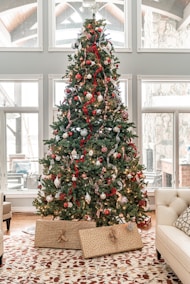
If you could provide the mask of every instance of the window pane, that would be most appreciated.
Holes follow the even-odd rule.
[[[188,81],[179,81],[181,82],[175,81],[176,82],[169,81],[171,82],[165,81],[152,81],[154,82],[148,81],[150,82],[143,82],[142,87],[142,107],[169,107],[190,106],[190,82]]]
[[[50,0],[50,10],[54,11],[52,19],[53,23],[51,26],[55,26],[55,31],[52,31],[53,42],[51,43],[53,47],[71,48],[81,30],[83,23],[86,18],[92,18],[92,9],[84,6],[82,0],[75,1],[57,0]],[[130,26],[126,24],[127,7],[128,7],[127,2],[130,0],[115,0],[113,1],[106,0],[102,1],[97,1],[97,6],[96,19],[106,19],[106,30],[109,35],[110,33],[111,40],[115,48],[127,48],[129,43],[128,42],[128,36],[125,35],[125,26]]]
[[[1,1],[0,6],[0,48],[6,48],[4,47],[11,48],[32,48],[39,47],[39,25],[38,21],[39,5],[39,0],[23,0],[15,1],[7,0],[5,1]]]
[[[10,82],[5,82],[1,81],[0,84],[0,107],[20,107],[18,106],[24,107],[22,106],[29,107],[37,107],[38,105],[38,82],[23,82],[18,81]]]
[[[55,80],[55,89],[54,96],[53,107],[55,107],[61,103],[63,102],[65,96],[65,92],[66,82],[62,80],[62,81],[57,80],[56,82]]]
[[[32,179],[35,184],[35,188],[37,188],[37,177],[39,164],[38,159],[39,159],[38,134],[38,114],[34,113],[6,113],[6,130],[7,152],[7,169],[8,189],[22,189],[31,187],[31,183]]]
[[[149,187],[173,187],[173,114],[167,113],[147,113],[142,115],[142,125],[143,141],[142,139],[143,147],[143,162],[146,167],[146,175]]]
[[[190,113],[180,113],[179,116],[179,186],[182,187],[189,187],[190,185]]]
[[[140,31],[141,29],[140,40],[140,44],[142,49],[175,49],[173,50],[182,49],[190,49],[190,25],[189,14],[190,16],[189,7],[189,1],[169,1],[167,0],[157,1],[141,0],[141,18],[141,24]]]

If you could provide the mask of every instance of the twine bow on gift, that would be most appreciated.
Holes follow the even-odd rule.
[[[65,230],[61,230],[61,232],[58,238],[58,241],[59,243],[63,241],[64,242],[68,241],[68,240],[65,236],[66,231]]]
[[[111,242],[115,243],[117,241],[116,232],[112,227],[110,230],[109,237],[111,241]]]

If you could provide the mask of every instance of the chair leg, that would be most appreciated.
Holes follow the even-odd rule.
[[[10,218],[6,220],[7,231],[9,231],[10,227],[11,218]]]
[[[1,255],[0,258],[0,267],[3,263],[3,255]]]
[[[160,260],[161,259],[161,255],[159,251],[157,249],[156,251],[157,255],[157,259]]]

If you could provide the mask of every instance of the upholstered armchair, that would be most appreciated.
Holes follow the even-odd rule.
[[[2,265],[3,251],[3,228],[2,230],[3,216],[2,218],[3,214],[3,193],[0,193],[0,266]]]

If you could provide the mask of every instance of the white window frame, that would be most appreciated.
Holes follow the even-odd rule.
[[[137,52],[141,52],[147,53],[145,52],[157,53],[155,52],[164,53],[188,53],[190,52],[190,48],[146,48],[142,47],[141,43],[141,39],[142,21],[142,11],[141,7],[143,4],[142,5],[142,0],[137,0]]]
[[[17,112],[38,113],[39,137],[38,141],[39,157],[43,156],[45,152],[43,146],[43,75],[41,74],[32,74],[28,75],[24,74],[0,74],[0,81],[12,81],[10,82],[17,81],[38,81],[38,89],[39,93],[38,100],[38,107],[24,107],[26,106],[20,107],[21,106],[15,107],[16,106],[10,107],[4,107],[6,108],[1,107],[2,110],[3,108],[5,112],[13,113]],[[4,160],[2,163],[2,173],[6,173],[6,159],[5,155],[3,156]],[[37,190],[29,190],[25,192],[23,196],[26,194],[27,196],[33,193],[31,192]],[[2,146],[5,150],[6,144],[6,140],[2,141]],[[17,192],[13,192],[12,196],[17,196]],[[42,170],[39,164],[39,173],[43,172],[42,171]]]
[[[38,35],[37,33],[38,39],[38,47],[27,47],[29,48],[23,47],[4,47],[0,46],[0,52],[3,51],[31,51],[43,51],[43,17],[43,0],[37,0],[38,7],[37,10],[37,15],[38,31]]]
[[[125,20],[124,26],[125,42],[125,47],[123,48],[115,48],[116,53],[117,52],[132,52],[132,30],[131,32],[132,26],[131,7],[131,0],[124,0]],[[73,51],[72,46],[70,48],[62,47],[56,47],[55,44],[55,31],[56,27],[55,22],[55,6],[53,2],[53,0],[48,0],[48,20],[49,26],[48,24],[49,30],[49,44],[48,51]],[[114,0],[107,0],[110,2],[114,2]],[[100,0],[96,0],[97,3],[102,1]],[[76,2],[75,0],[70,0],[71,3],[71,1]],[[68,1],[62,0],[66,3]],[[81,27],[82,29],[82,24]],[[76,37],[77,39],[77,34]]]
[[[173,172],[175,175],[174,186],[178,188],[179,176],[179,156],[178,152],[179,146],[179,127],[179,113],[189,113],[189,106],[185,107],[178,107],[176,111],[176,106],[172,107],[171,106],[161,107],[142,107],[142,102],[141,98],[142,92],[142,82],[145,81],[150,81],[148,82],[154,81],[161,82],[161,81],[165,82],[170,81],[168,82],[175,81],[182,81],[180,82],[186,81],[190,82],[190,76],[169,76],[171,75],[166,76],[142,75],[138,75],[137,78],[137,95],[138,93],[137,109],[138,117],[137,115],[138,135],[139,139],[138,140],[138,148],[142,158],[142,144],[143,138],[142,140],[143,135],[142,128],[142,114],[145,113],[173,113],[174,115],[173,120],[174,118],[174,126],[175,124],[173,136],[174,134],[173,155],[173,161],[174,165],[173,168]],[[142,159],[141,160],[142,163]]]

